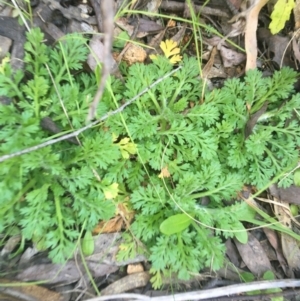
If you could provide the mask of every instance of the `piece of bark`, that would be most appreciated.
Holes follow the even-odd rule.
[[[150,279],[150,275],[149,272],[139,272],[141,273],[137,273],[126,276],[116,281],[101,291],[101,295],[112,295],[117,294],[131,290],[137,288],[142,287],[146,285]]]
[[[252,114],[247,123],[245,129],[245,139],[246,139],[251,135],[256,124],[259,118],[264,114],[267,109],[268,103],[266,102],[256,113]]]
[[[212,15],[216,17],[230,18],[230,13],[223,9],[208,7],[210,6],[194,5],[194,9],[195,9],[194,13],[196,14],[200,13],[206,15]],[[160,8],[160,9],[175,13],[180,13],[184,10],[185,6],[185,2],[169,1],[162,1]],[[190,11],[186,16],[187,17],[191,17]]]
[[[92,103],[89,110],[87,121],[91,121],[95,116],[98,104],[103,94],[105,87],[107,79],[110,73],[111,59],[111,52],[113,39],[114,17],[114,6],[113,1],[109,0],[101,0],[100,6],[102,15],[104,36],[103,42],[104,46],[104,50],[102,70],[102,75],[99,86],[95,95]]]

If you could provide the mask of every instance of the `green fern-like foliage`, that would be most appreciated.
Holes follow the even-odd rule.
[[[147,245],[151,252],[150,258],[155,271],[171,270],[183,278],[188,278],[190,272],[197,272],[201,267],[208,266],[218,269],[222,264],[224,248],[221,237],[242,237],[235,230],[242,230],[243,226],[239,220],[246,213],[235,214],[236,206],[243,207],[242,203],[224,208],[224,200],[236,199],[236,194],[244,184],[256,185],[259,189],[263,187],[277,174],[296,165],[298,157],[299,136],[297,127],[299,122],[292,112],[300,107],[300,96],[292,90],[297,74],[290,69],[285,68],[275,73],[272,78],[263,78],[259,71],[250,71],[243,81],[236,79],[227,80],[222,89],[205,92],[204,102],[200,101],[203,88],[197,79],[196,61],[192,58],[184,58],[182,70],[176,74],[164,85],[163,83],[143,96],[124,115],[130,133],[138,146],[140,157],[150,176],[139,188],[134,190],[131,196],[131,202],[139,214],[132,226],[133,233]],[[137,65],[131,67],[126,85],[127,91],[131,91],[136,78],[143,78],[145,83],[131,94],[125,94],[130,97],[156,79],[170,70],[163,57],[148,67]],[[160,232],[160,226],[165,220],[183,211],[202,223],[194,224],[185,231],[168,236]],[[258,119],[249,137],[244,134],[253,115],[260,110],[265,103],[269,103],[267,109]],[[171,175],[159,180],[160,171],[166,167]],[[209,206],[198,206],[202,197],[210,197]],[[116,131],[122,131],[122,125],[113,118],[109,121],[112,127],[119,125]],[[210,227],[220,229],[213,232],[205,228]],[[291,180],[287,178],[284,183],[289,186]]]
[[[61,261],[71,254],[84,224],[87,230],[92,230],[99,220],[107,220],[115,214],[115,203],[129,200],[136,213],[135,220],[131,227],[134,237],[126,235],[125,242],[119,255],[120,260],[135,253],[136,241],[142,241],[145,248],[139,248],[151,259],[154,285],[159,285],[162,273],[176,272],[180,278],[188,279],[190,274],[208,266],[216,270],[222,266],[224,255],[224,238],[236,236],[241,242],[246,240],[246,232],[241,222],[242,216],[252,216],[253,212],[245,203],[236,201],[233,205],[226,205],[228,200],[237,200],[237,193],[246,184],[264,188],[274,176],[296,165],[300,140],[299,121],[295,112],[300,108],[300,96],[292,90],[297,74],[288,67],[274,73],[273,77],[265,78],[257,71],[250,71],[243,80],[237,79],[227,80],[223,88],[207,91],[198,76],[196,59],[184,57],[181,69],[149,90],[122,112],[111,116],[104,122],[80,135],[78,145],[64,141],[0,163],[0,187],[2,194],[0,202],[0,231],[4,232],[8,227],[18,226],[24,238],[38,242],[40,247],[48,249],[53,261]],[[21,71],[13,73],[9,64],[4,64],[0,74],[0,95],[11,97],[11,105],[0,106],[0,154],[4,155],[41,143],[51,138],[50,134],[39,126],[43,117],[50,117],[64,132],[84,127],[89,105],[97,87],[96,76],[79,72],[88,52],[84,39],[76,35],[70,36],[53,48],[49,48],[42,43],[43,35],[37,28],[30,32],[25,48],[26,75]],[[166,58],[160,56],[150,65],[136,64],[124,70],[125,85],[118,80],[111,78],[98,108],[97,115],[102,116],[134,96],[174,68]],[[190,220],[185,219],[185,227],[179,227],[183,211]],[[166,228],[175,218],[178,222],[166,232]],[[284,184],[289,185],[290,179],[286,178]],[[202,202],[204,197],[209,204]]]
[[[72,253],[80,232],[80,225],[86,224],[90,230],[96,225],[99,220],[107,220],[114,215],[115,207],[112,201],[105,199],[104,194],[105,186],[109,185],[110,180],[100,182],[95,176],[95,171],[101,179],[105,178],[106,172],[112,164],[122,160],[121,153],[117,145],[113,143],[112,136],[97,127],[85,133],[86,137],[78,137],[82,142],[82,146],[76,146],[66,142],[44,148],[17,158],[11,159],[1,164],[1,185],[2,193],[0,214],[1,218],[0,227],[1,231],[14,224],[18,225],[24,238],[42,242],[38,246],[50,250],[50,257],[57,262],[61,262]],[[88,103],[96,89],[96,82],[95,78],[82,74],[75,75],[74,71],[82,68],[82,63],[86,58],[88,50],[82,37],[75,35],[68,38],[53,49],[46,47],[43,43],[43,34],[37,29],[28,34],[28,40],[25,46],[26,54],[25,60],[26,64],[25,71],[29,73],[29,80],[23,80],[25,75],[19,71],[13,76],[8,63],[0,76],[0,94],[12,97],[12,103],[7,106],[0,106],[1,141],[0,152],[6,154],[49,140],[49,133],[42,130],[40,124],[42,117],[51,117],[60,128],[67,131],[74,127],[78,128],[85,125],[85,120],[88,109]],[[101,114],[107,111],[104,105],[98,108]],[[10,77],[18,86],[9,87]],[[67,116],[62,107],[61,99]]]

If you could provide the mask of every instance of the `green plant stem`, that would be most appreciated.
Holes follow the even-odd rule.
[[[267,214],[258,208],[257,207],[253,207],[254,210],[265,219],[265,221],[261,221],[256,219],[246,218],[241,218],[242,221],[248,222],[254,224],[254,225],[263,226],[286,234],[289,235],[299,241],[300,241],[300,235],[299,235],[295,233],[290,229],[281,224],[281,222],[271,217]]]
[[[220,187],[218,187],[214,189],[199,193],[197,193],[189,195],[192,199],[196,199],[206,196],[208,196],[216,194],[221,191],[226,189],[227,186],[232,186],[232,183],[229,183]]]
[[[39,96],[37,94],[37,87],[34,92],[34,107],[35,115],[38,119],[39,118],[40,112]],[[37,82],[36,80],[35,83]]]
[[[100,291],[99,291],[97,286],[91,273],[86,263],[86,261],[84,255],[82,251],[81,244],[79,243],[78,245],[81,259],[85,270],[92,284],[94,289],[97,294],[97,296],[101,296],[101,295]],[[82,237],[83,230],[86,228],[86,220],[83,224],[81,233],[80,237]]]
[[[149,90],[148,93],[156,109],[156,113],[159,114],[160,114],[162,109],[161,108],[158,102],[157,101],[155,96],[151,90]]]
[[[237,118],[245,122],[246,123],[248,116],[247,116],[240,114],[236,111],[232,111],[231,113],[237,117],[239,117]]]
[[[267,148],[265,148],[265,151],[269,156],[273,163],[276,167],[277,170],[280,170],[280,167],[276,161],[276,160],[271,151]],[[259,164],[259,161],[256,159],[257,164]]]
[[[293,157],[285,150],[284,146],[282,146],[274,141],[275,140],[271,140],[270,143],[271,144],[278,148],[279,149],[288,157]],[[268,151],[270,152],[270,156],[271,155],[271,151],[269,149]],[[275,159],[273,155],[272,156],[274,159]]]
[[[161,124],[161,130],[159,131],[163,132],[167,132],[167,125],[168,123],[166,119],[164,118],[162,118],[161,121],[160,126]],[[165,136],[162,136],[162,142],[166,141],[165,140]]]
[[[58,78],[57,85],[60,81],[62,76],[66,69],[69,78],[69,82],[72,87],[73,85],[73,78],[72,78],[68,64],[68,60],[65,53],[64,48],[61,42],[59,42],[60,48],[64,61],[63,68],[61,68]],[[56,78],[57,80],[57,77]]]
[[[268,99],[274,92],[277,88],[276,84],[275,86],[274,84],[270,89],[266,94],[267,95],[265,95],[253,105],[250,111],[250,114],[254,114],[255,113],[259,110],[261,109],[261,108]]]
[[[201,39],[202,35],[199,29],[201,28],[197,26],[197,24],[196,20],[198,19],[195,14],[192,2],[193,1],[189,0],[187,2],[191,16],[193,29],[195,46],[197,56],[197,60],[199,72],[199,73],[202,78],[202,58],[201,54],[203,53],[202,50],[202,43]],[[200,52],[199,50],[199,46],[197,37],[195,35],[196,32],[198,32],[200,41]],[[200,16],[200,13],[199,14]]]
[[[56,212],[56,217],[58,222],[57,225],[59,229],[61,241],[63,241],[65,240],[64,233],[63,218],[61,210],[60,201],[59,196],[54,192],[53,191],[54,196]]]
[[[299,130],[299,128],[295,129],[292,130],[294,131],[289,130],[285,128],[281,128],[272,126],[266,126],[262,125],[261,127],[264,129],[271,129],[273,131],[279,132],[283,133],[287,135],[294,135],[292,136],[296,137],[298,136],[294,133],[297,133]]]
[[[15,84],[13,81],[14,80],[8,79],[8,83],[7,83],[10,87],[11,88],[13,89],[19,99],[19,101],[25,100],[24,99],[23,94],[21,92],[18,86],[16,85]]]
[[[184,244],[183,246],[182,235],[180,231],[178,234],[177,232],[178,246],[176,246],[180,248],[178,249],[184,250]]]
[[[173,96],[169,102],[169,107],[171,107],[175,104],[174,103],[176,100],[184,84],[182,81],[180,84],[176,89]]]

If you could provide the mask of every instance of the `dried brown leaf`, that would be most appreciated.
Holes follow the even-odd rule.
[[[242,244],[236,240],[235,241],[236,246],[244,262],[252,273],[257,276],[260,277],[267,271],[273,270],[272,269],[272,267],[268,258],[264,250],[258,240],[249,232],[248,235],[248,240],[247,244]]]

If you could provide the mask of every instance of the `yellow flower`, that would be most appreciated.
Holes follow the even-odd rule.
[[[162,50],[164,54],[169,60],[172,64],[174,64],[181,61],[182,60],[182,56],[179,55],[180,51],[180,49],[181,48],[177,47],[177,42],[167,39],[164,43],[164,41],[161,42],[160,47]],[[150,59],[154,60],[158,57],[155,55],[149,55]]]

